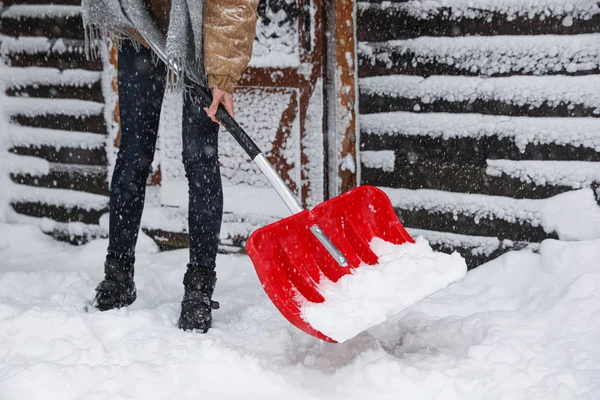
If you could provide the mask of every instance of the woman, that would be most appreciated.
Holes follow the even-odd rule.
[[[251,57],[256,25],[258,0],[204,0],[202,22],[204,68],[213,97],[212,106],[203,109],[186,97],[184,101],[182,130],[183,148],[183,162],[189,185],[189,243],[190,261],[183,279],[184,289],[179,327],[185,330],[198,330],[204,333],[211,327],[211,310],[218,308],[218,303],[211,301],[216,281],[215,264],[222,218],[223,198],[218,156],[218,126],[215,116],[219,104],[223,104],[231,115],[234,111],[232,94]],[[146,183],[154,155],[163,96],[167,82],[167,70],[164,64],[153,62],[151,51],[134,31],[133,40],[122,40],[118,55],[118,85],[121,128],[121,141],[110,188],[110,219],[108,252],[105,263],[105,279],[96,287],[95,306],[102,311],[131,305],[136,298],[134,279],[135,248],[143,209]],[[171,34],[169,25],[177,2],[180,7],[183,0],[152,0],[143,0],[143,7],[148,11],[165,35]],[[84,1],[84,16],[93,19],[98,0],[93,0],[88,7]],[[199,6],[189,2],[198,0],[188,0],[189,9]]]

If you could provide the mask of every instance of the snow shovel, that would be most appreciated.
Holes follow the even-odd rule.
[[[383,191],[371,186],[360,186],[325,202],[310,210],[305,210],[255,143],[221,105],[215,116],[229,132],[266,177],[291,212],[291,216],[261,228],[251,234],[245,246],[265,291],[273,303],[288,321],[306,333],[326,341],[335,342],[302,319],[301,308],[306,301],[320,303],[326,300],[317,287],[323,278],[336,282],[343,276],[360,267],[377,264],[379,257],[370,249],[369,242],[376,237],[395,244],[401,244],[414,241],[400,223],[389,199]],[[164,35],[157,29],[137,29],[157,55],[178,76],[182,68],[167,56]],[[190,65],[185,73],[193,84],[188,87],[189,93],[208,106],[212,101],[212,94],[204,85],[204,80],[192,73],[198,70]],[[124,16],[129,16],[121,3]]]

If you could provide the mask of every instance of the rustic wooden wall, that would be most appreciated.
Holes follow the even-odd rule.
[[[570,8],[555,0],[550,8],[540,8],[533,2],[523,2],[517,10],[489,0],[458,1],[453,8],[422,1],[395,1],[333,2],[327,19],[321,1],[300,0],[295,2],[269,0],[261,2],[261,14],[267,35],[278,35],[277,24],[296,27],[297,62],[275,67],[260,59],[244,77],[242,95],[252,100],[257,90],[267,96],[287,96],[272,139],[277,145],[267,150],[270,158],[309,207],[334,193],[353,187],[358,182],[383,187],[390,196],[402,220],[414,234],[424,234],[440,249],[462,251],[472,267],[509,249],[538,246],[543,239],[560,237],[554,228],[545,225],[540,215],[554,195],[595,186],[600,179],[599,67],[600,63],[600,11],[592,0],[576,0]],[[83,52],[83,38],[76,0],[5,0],[0,18],[0,49],[3,61],[3,92],[13,100],[4,112],[11,123],[5,136],[9,145],[11,177],[18,185],[12,197],[13,218],[36,222],[56,236],[78,243],[106,233],[99,220],[107,209],[107,177],[114,152],[115,126],[111,121],[114,93],[106,73],[110,59],[87,61]],[[149,218],[145,230],[166,246],[185,246],[185,209],[161,204],[160,187],[172,178],[164,169],[170,160],[164,145],[149,192]],[[226,214],[224,244],[240,247],[249,231],[270,220],[255,215]],[[347,125],[341,123],[344,115],[355,113],[355,64],[358,60],[360,116]],[[240,160],[226,154],[224,176],[236,183],[241,178],[233,173]],[[323,46],[334,44],[328,63],[334,69],[325,73]],[[358,52],[355,58],[353,28],[355,5],[357,12],[356,34]],[[353,170],[340,161],[360,159],[360,168]],[[334,145],[327,147],[323,131],[336,135]],[[322,41],[326,31],[337,38],[328,44]],[[273,21],[279,9],[285,10],[286,19]],[[327,187],[326,162],[330,162],[330,183]],[[324,109],[337,110],[324,120]],[[248,183],[261,183],[249,174]],[[298,145],[292,153],[286,144]],[[361,136],[353,136],[357,125]]]
[[[106,139],[107,131],[104,114],[104,99],[102,83],[103,60],[88,60],[85,56],[78,1],[68,0],[55,1],[33,0],[3,0],[0,10],[0,53],[3,95],[8,97],[3,111],[5,117],[10,123],[2,134],[9,151],[7,163],[12,181],[18,184],[12,191],[11,203],[15,212],[12,219],[39,223],[44,229],[57,237],[79,243],[99,234],[98,220],[106,210],[107,174]]]
[[[10,123],[5,135],[12,155],[10,166],[12,180],[16,185],[11,200],[14,212],[10,218],[37,223],[46,231],[59,238],[80,244],[94,237],[106,235],[106,220],[100,220],[107,211],[108,178],[119,141],[118,112],[115,95],[116,50],[108,49],[101,60],[87,60],[83,51],[83,32],[78,0],[11,0],[2,2],[0,21],[0,47],[6,79],[3,92],[14,100],[16,106],[5,111]],[[312,0],[262,0],[259,9],[260,18],[253,62],[244,77],[237,95],[239,122],[260,143],[269,159],[307,206],[318,204],[325,196],[324,177],[322,21],[322,3]],[[149,184],[143,228],[165,248],[187,246],[187,206],[174,205],[165,192],[173,189],[180,198],[188,189],[180,187],[180,144],[172,125],[177,122],[176,109],[168,109],[164,134],[159,144]],[[220,146],[223,180],[230,186],[245,184],[260,189],[267,186],[259,172],[225,134]],[[234,210],[225,212],[223,244],[239,247],[252,230],[281,216]]]
[[[555,2],[546,7],[525,0],[520,4],[475,0],[471,2],[448,2],[449,6],[423,1],[359,1],[357,26],[360,85],[360,124],[362,164],[362,183],[384,187],[393,200],[403,223],[415,233],[429,237],[438,248],[461,251],[472,267],[509,249],[538,246],[543,239],[559,237],[556,231],[539,220],[539,213],[548,203],[550,197],[567,191],[595,186],[600,178],[600,130],[597,89],[600,60],[600,12],[593,1]],[[581,193],[577,199],[592,195],[592,191]]]

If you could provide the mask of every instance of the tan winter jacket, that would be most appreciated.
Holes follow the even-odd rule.
[[[218,88],[233,93],[237,84],[248,65],[251,58],[258,16],[257,11],[259,0],[204,0],[204,62],[210,88]],[[171,0],[145,0],[161,29],[166,34],[168,29]]]

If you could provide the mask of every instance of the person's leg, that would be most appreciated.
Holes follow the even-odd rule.
[[[183,122],[183,161],[189,188],[189,244],[190,262],[198,264],[204,267],[214,269],[219,241],[223,210],[223,194],[218,153],[218,143],[219,125],[211,121],[201,106],[190,101],[186,101],[184,105]]]
[[[154,156],[160,115],[166,80],[166,70],[163,63],[154,63],[150,50],[142,46],[137,52],[129,40],[124,40],[118,58],[118,84],[121,136],[119,148],[110,188],[110,227],[108,252],[110,256],[131,262],[135,261],[135,250],[145,197],[146,183]]]
[[[119,148],[110,188],[109,233],[108,252],[105,265],[105,279],[97,288],[96,302],[99,309],[108,309],[130,305],[135,299],[136,295],[133,280],[135,251],[144,203],[147,179],[154,155],[160,115],[166,80],[166,70],[163,63],[154,63],[150,50],[142,47],[137,51],[129,40],[123,40],[118,56],[118,86],[121,136]]]
[[[218,307],[218,303],[212,301],[212,296],[216,282],[215,265],[223,212],[223,194],[218,155],[218,140],[219,126],[211,121],[201,106],[185,99],[183,115],[183,161],[189,186],[189,245],[190,259],[184,279],[184,294],[179,325],[180,329],[189,330],[196,329],[205,332],[209,329],[212,321],[211,310]]]

